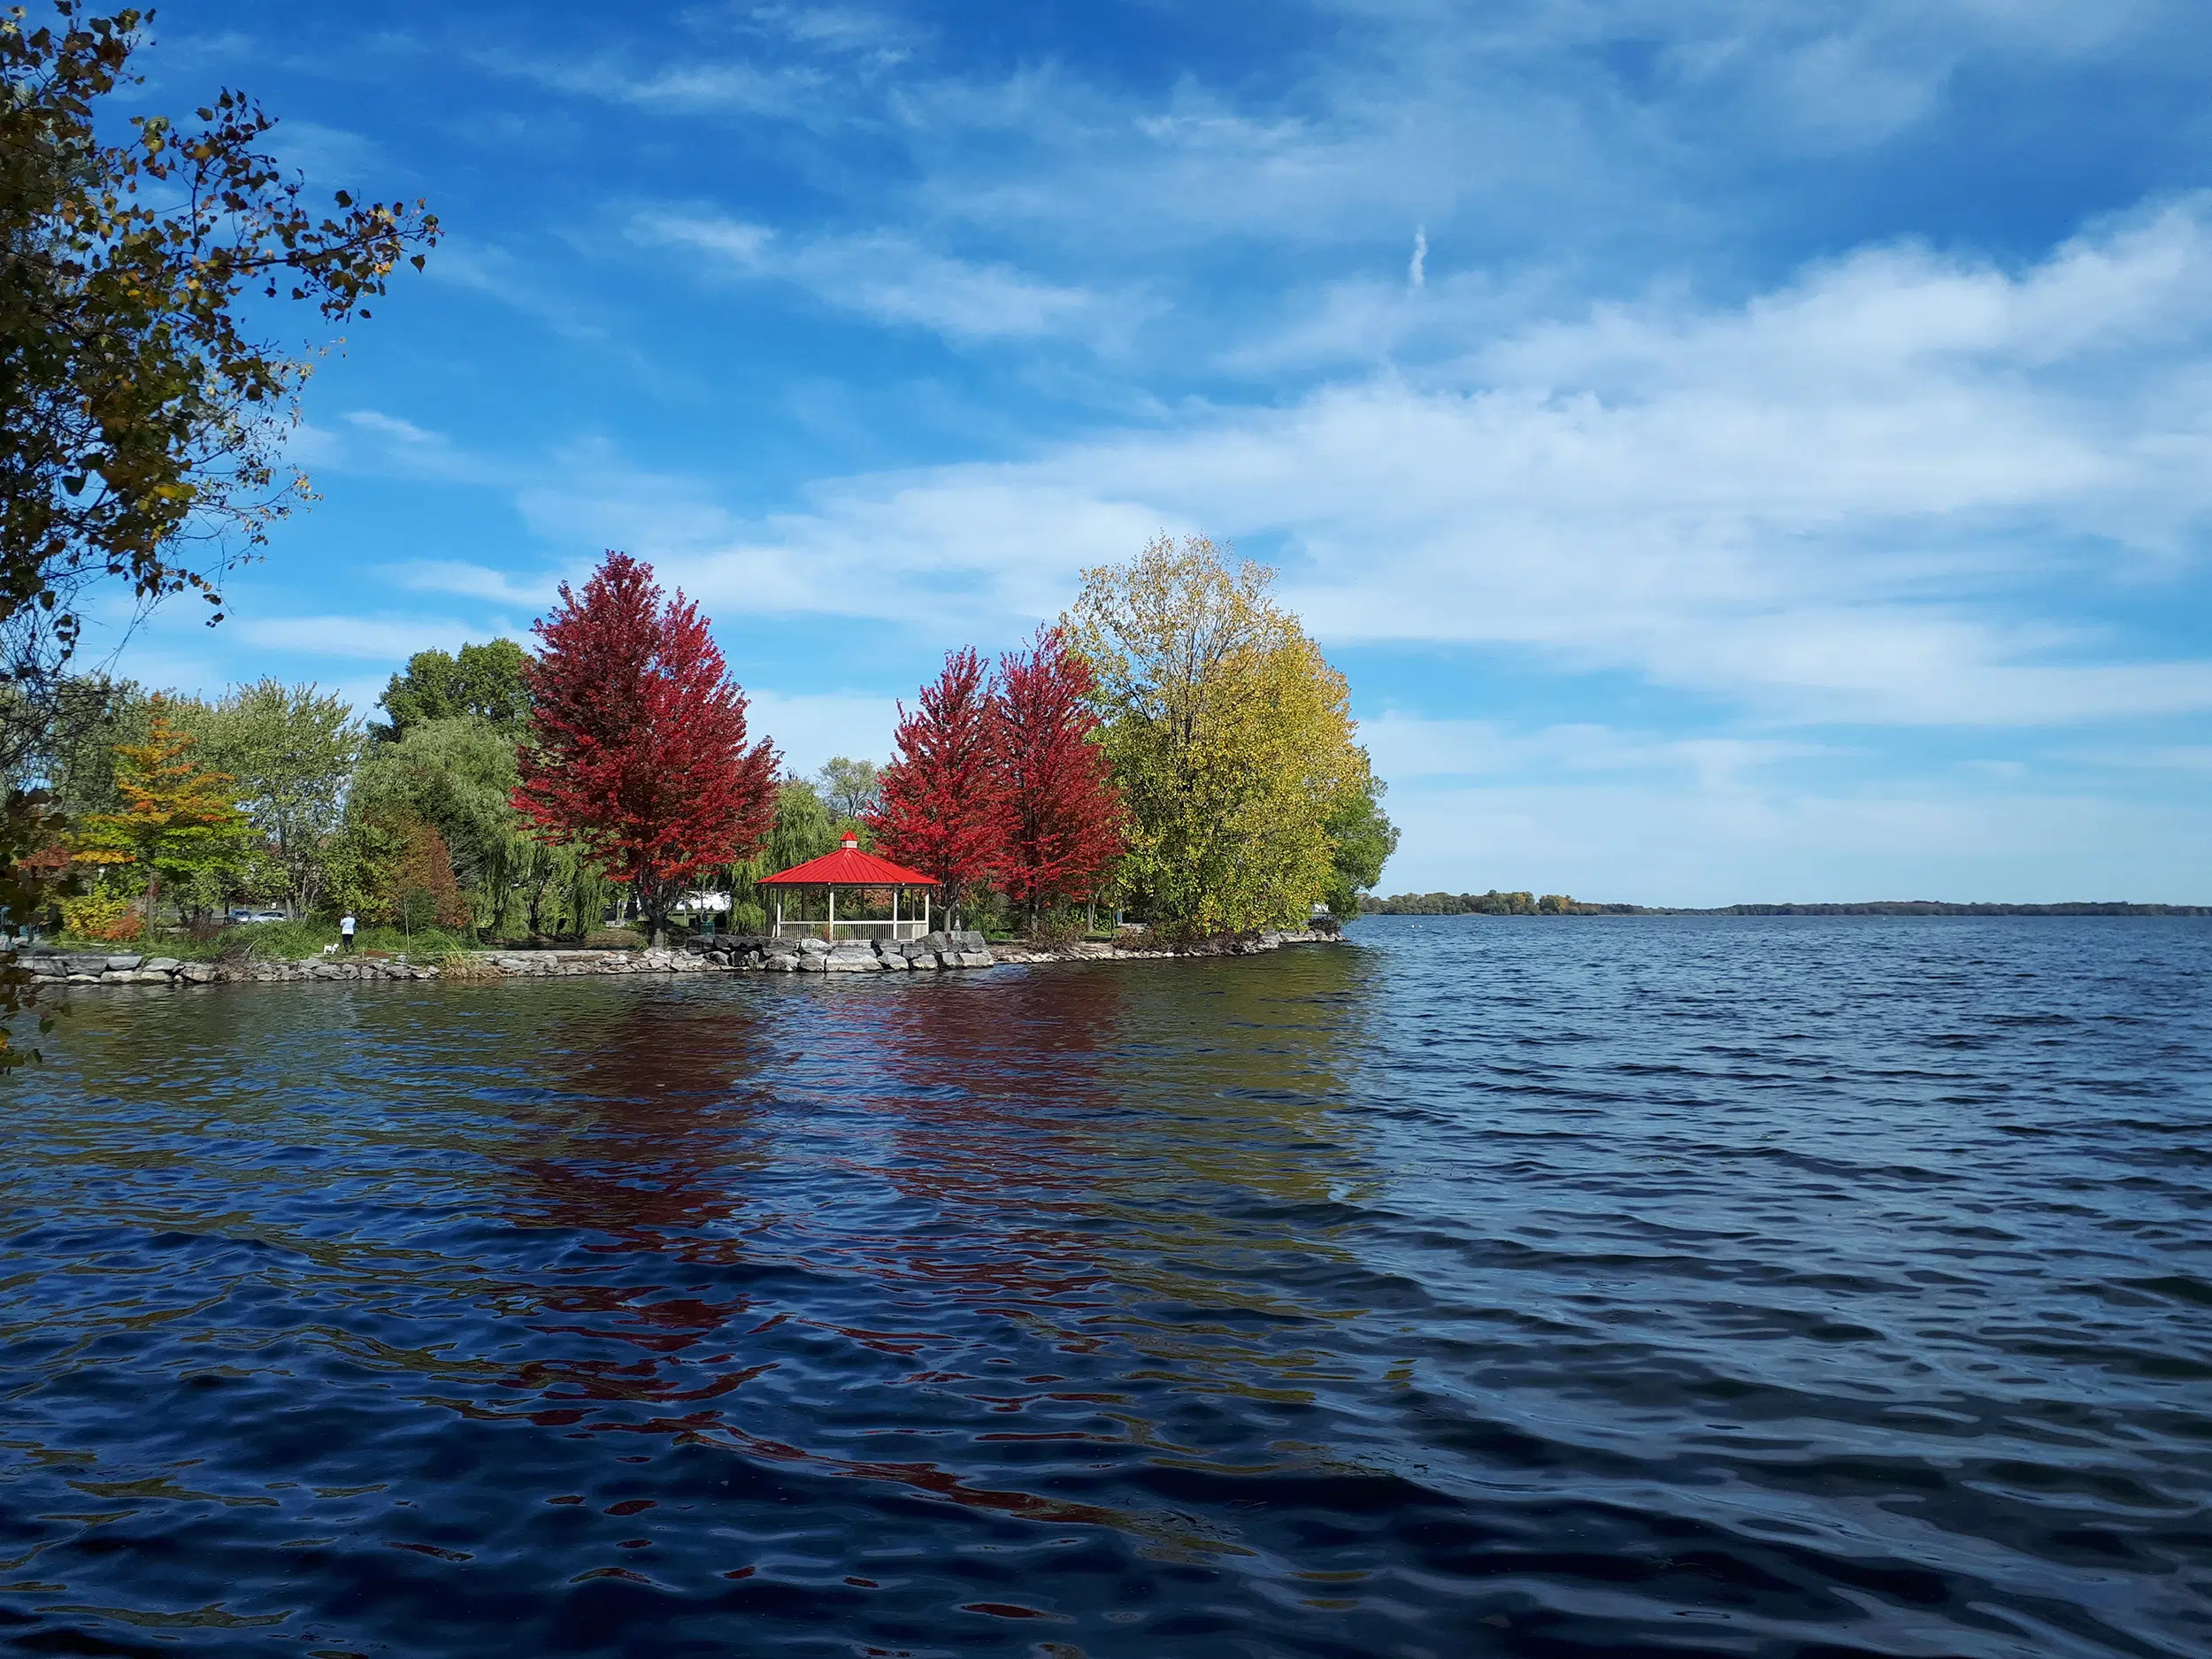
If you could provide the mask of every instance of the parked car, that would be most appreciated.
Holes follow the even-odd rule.
[[[227,920],[233,924],[255,924],[287,921],[288,918],[283,910],[272,908],[234,908],[228,912]]]

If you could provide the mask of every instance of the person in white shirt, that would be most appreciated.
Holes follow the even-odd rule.
[[[349,911],[340,919],[341,949],[345,952],[349,952],[354,949],[357,918]]]

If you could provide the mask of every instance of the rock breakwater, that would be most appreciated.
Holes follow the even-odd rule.
[[[793,972],[856,972],[936,971],[991,967],[998,961],[984,935],[976,932],[933,931],[911,941],[847,940],[734,938],[704,953],[710,959],[734,969]]]
[[[71,952],[35,945],[19,953],[19,963],[40,985],[185,987],[226,983],[465,979],[732,972],[819,973],[944,972],[987,968],[1002,964],[1151,959],[1186,956],[1249,955],[1293,944],[1340,942],[1341,934],[1326,929],[1276,931],[1170,948],[1138,948],[1087,941],[1048,951],[1018,944],[991,945],[979,932],[946,930],[908,941],[828,941],[739,936],[685,947],[640,950],[548,949],[466,952],[423,962],[371,955],[330,955],[302,961],[236,960],[191,961],[125,952]]]
[[[325,979],[418,979],[439,977],[438,967],[395,958],[333,956],[301,961],[184,961],[171,957],[121,953],[111,954],[68,953],[34,947],[19,954],[17,964],[42,984],[185,986],[227,982]]]
[[[220,983],[535,977],[754,971],[796,972],[928,972],[990,967],[998,961],[980,933],[939,931],[912,941],[873,941],[734,937],[706,948],[633,950],[542,949],[459,953],[432,962],[411,962],[403,957],[334,954],[300,961],[249,959],[195,961],[131,953],[68,952],[35,945],[20,953],[18,963],[41,984],[182,987]]]
[[[1063,947],[1044,949],[1017,942],[992,946],[993,953],[999,963],[1016,964],[1078,961],[1151,960],[1200,956],[1243,956],[1259,954],[1292,945],[1344,943],[1342,929],[1333,925],[1306,929],[1273,929],[1218,938],[1193,941],[1172,945],[1082,941]]]

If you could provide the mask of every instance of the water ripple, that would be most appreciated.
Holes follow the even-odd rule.
[[[2193,920],[1764,918],[1564,921],[1373,918],[1356,949],[1221,962],[1012,971],[961,982],[620,981],[269,987],[85,1000],[8,1102],[10,1168],[0,1206],[0,1644],[51,1654],[1233,1655],[2184,1655],[2212,1650],[2212,930]]]

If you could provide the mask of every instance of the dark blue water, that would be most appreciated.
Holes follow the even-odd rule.
[[[1008,970],[962,979],[286,986],[90,996],[0,1108],[0,1644],[43,1654],[1346,1655],[2203,1655],[2212,1645],[2212,926],[2191,920],[1375,918],[1350,948],[1218,962]]]

